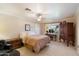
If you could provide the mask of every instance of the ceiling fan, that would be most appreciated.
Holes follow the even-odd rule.
[[[25,8],[26,14],[30,14],[30,16],[35,16],[37,19],[37,21],[42,21],[40,20],[45,17],[42,16],[46,15],[46,14],[33,12],[30,8]]]

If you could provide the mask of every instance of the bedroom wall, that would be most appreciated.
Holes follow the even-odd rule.
[[[32,35],[33,34],[44,34],[45,32],[45,27],[44,29],[45,25],[46,24],[40,23],[35,23],[32,21],[28,21],[31,19],[25,18],[21,18],[10,15],[4,14],[0,14],[0,38],[4,38],[7,39],[5,38],[9,39],[8,38],[16,36],[18,33],[23,33],[24,32],[25,33],[26,32]],[[31,31],[25,31],[25,24],[30,24],[31,26]],[[69,21],[74,22],[74,17],[70,17],[72,18],[63,19],[68,21],[71,22]]]
[[[2,14],[0,14],[0,39],[8,39],[14,37],[18,34],[24,32],[25,33],[26,32],[32,35],[33,34],[40,34],[40,30],[39,25],[38,23],[33,23],[35,22],[28,21],[29,19],[27,21],[27,17],[26,19],[19,18],[14,16]],[[31,30],[32,31],[25,31],[25,24],[30,24]]]
[[[78,54],[79,54],[79,7],[77,8],[76,17],[76,46]]]
[[[75,16],[73,16],[66,18],[62,19],[62,22],[64,20],[68,22],[72,22],[75,23],[76,21],[75,20]]]

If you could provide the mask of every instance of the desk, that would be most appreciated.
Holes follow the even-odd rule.
[[[49,34],[45,34],[47,35],[52,39],[50,40],[54,40],[54,38],[56,42],[57,38],[57,34],[55,33],[47,33]]]

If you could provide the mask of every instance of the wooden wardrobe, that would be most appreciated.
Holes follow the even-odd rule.
[[[70,22],[62,21],[64,22],[60,22],[60,43],[62,38],[63,40],[67,45],[68,47],[71,43],[71,45],[75,45],[75,28],[74,23]]]

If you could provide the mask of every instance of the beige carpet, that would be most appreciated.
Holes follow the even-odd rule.
[[[45,48],[41,50],[39,54],[36,54],[34,53],[29,49],[25,47],[23,47],[16,50],[20,51],[21,56],[78,56],[77,52],[75,48],[70,46],[71,47],[68,47],[63,43],[52,41],[45,47]]]

